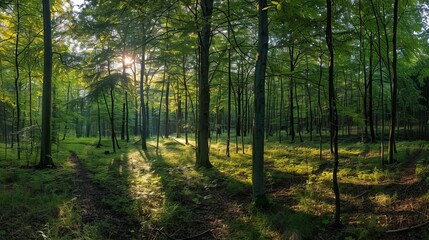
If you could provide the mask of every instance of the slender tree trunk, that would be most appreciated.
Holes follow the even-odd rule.
[[[182,119],[182,98],[180,90],[179,79],[178,77],[176,83],[177,101],[176,120],[176,137],[179,138],[181,137]],[[186,75],[186,70],[185,70],[183,72],[184,76],[184,78],[186,78],[185,73]],[[184,65],[184,70],[185,68],[185,66]]]
[[[188,95],[186,87],[186,84],[185,86],[185,106],[184,119],[184,123],[185,129],[184,127],[185,135],[185,144],[187,145],[189,144],[188,133]],[[186,81],[186,79],[183,80]]]
[[[32,100],[33,102],[32,79],[32,75],[31,62],[32,64],[31,54],[29,54],[28,61],[29,59],[28,68],[28,76],[29,96],[29,116],[30,136],[30,155],[34,154],[33,153],[34,147],[34,140],[33,121],[33,105]],[[0,70],[1,72],[1,67]]]
[[[112,145],[114,154],[116,152],[115,143],[115,134],[114,117],[114,89],[113,86],[110,90],[111,109],[110,119],[111,131]]]
[[[320,116],[319,117],[318,125],[319,137],[319,160],[322,161],[323,155],[323,143],[322,128],[323,116],[323,112],[321,100],[321,91],[322,87],[321,85],[323,74],[323,51],[322,49],[319,58],[319,73],[318,90],[318,94],[317,98]]]
[[[21,33],[20,26],[20,19],[21,21],[20,12],[20,7],[19,0],[16,1],[17,21],[17,25],[15,43],[15,58],[14,56],[15,62],[15,85],[14,83],[15,89],[15,94],[16,116],[16,133],[15,131],[17,146],[17,156],[19,161],[20,159],[21,152],[20,133],[20,125],[21,127],[20,120],[21,113],[20,106],[20,100],[19,96],[20,86],[19,79],[20,75],[19,66],[19,47],[20,31]]]
[[[101,117],[99,101],[99,98],[98,95],[96,100],[97,102],[97,115],[98,131],[98,137],[99,135],[97,146],[96,144],[96,148],[100,148],[102,146],[101,143],[101,137],[102,133],[101,126]]]
[[[164,128],[165,138],[168,138],[169,136],[169,96],[170,80],[170,76],[168,76],[166,85],[166,95],[165,104],[166,108],[165,117],[165,123]]]
[[[294,110],[294,102],[293,98],[294,94],[293,90],[294,88],[294,79],[292,75],[294,70],[293,58],[294,60],[293,53],[294,49],[293,48],[289,48],[290,60],[290,69],[291,75],[289,85],[289,123],[290,131],[289,135],[291,136],[291,141],[293,142],[295,138]]]
[[[7,123],[6,104],[3,104],[3,115],[2,117],[3,123],[4,144],[5,148],[4,153],[4,157],[5,161],[7,159],[8,141],[7,135],[8,135],[7,127]],[[0,59],[0,78],[2,81],[2,96],[4,100],[5,98],[5,92],[6,92],[4,84],[5,81],[3,77],[3,66],[1,56]]]
[[[278,139],[279,137],[279,143],[281,143],[282,139],[281,133],[283,122],[282,123],[283,117],[284,100],[283,85],[283,79],[281,75],[280,78],[280,101],[279,122],[279,134]]]
[[[66,114],[68,114],[69,107],[70,95],[70,87],[71,83],[69,80],[67,89],[66,104]],[[65,121],[64,132],[62,140],[65,140],[67,132],[68,132],[68,124],[67,117]]]
[[[227,118],[227,138],[226,153],[227,157],[230,157],[230,148],[231,128],[231,94],[232,90],[231,71],[231,50],[232,49],[228,48],[228,101],[227,105],[228,109]],[[230,30],[228,27],[228,40],[229,38]],[[228,11],[229,9],[229,0],[228,1]]]
[[[189,144],[188,133],[189,129],[188,122],[188,98],[190,97],[189,95],[186,80],[187,82],[186,75],[185,73],[184,76],[183,83],[185,94],[185,104],[184,123],[185,129],[184,127],[185,133],[185,142],[187,146]]]
[[[210,168],[212,165],[209,160],[209,150],[208,146],[209,128],[209,112],[210,98],[209,75],[209,57],[211,33],[211,21],[213,9],[213,0],[202,0],[200,4],[202,11],[202,29],[199,34],[200,50],[200,62],[199,95],[199,108],[198,131],[198,139],[196,165],[198,167]]]
[[[327,0],[327,17],[326,40],[329,51],[329,90],[330,119],[331,130],[331,137],[333,145],[334,162],[333,175],[333,188],[335,196],[335,203],[334,226],[339,227],[341,226],[340,213],[340,194],[338,184],[337,175],[339,162],[338,149],[338,119],[336,105],[336,95],[334,87],[334,51],[333,47],[332,24],[332,4],[331,0]]]
[[[297,91],[297,85],[295,80],[294,82],[295,95],[296,101],[297,117],[298,117],[297,121],[298,125],[298,133],[300,140],[300,142],[303,142],[301,131],[302,129],[301,125],[302,125],[300,114],[299,101]]]
[[[371,141],[373,144],[376,140],[375,132],[374,127],[373,107],[373,47],[372,32],[370,35],[370,56],[368,84],[368,93],[369,97],[368,100],[368,114],[367,112],[368,117],[370,130],[371,137]]]
[[[148,121],[145,122],[146,118],[146,110],[144,96],[144,86],[145,66],[145,60],[146,48],[145,41],[146,41],[145,37],[143,37],[143,41],[142,50],[140,75],[139,87],[140,103],[140,108],[141,114],[140,118],[141,122],[140,130],[141,138],[141,146],[143,151],[146,151],[147,149],[146,139],[147,135],[146,133]],[[145,33],[145,29],[143,25],[143,31],[141,32]]]
[[[156,154],[160,153],[159,152],[159,142],[161,123],[161,117],[162,103],[163,93],[164,95],[165,78],[166,71],[164,68],[163,79],[164,80],[162,86],[160,101],[159,104],[158,118],[157,131],[157,137],[156,150]]]
[[[125,140],[125,121],[126,115],[125,117],[126,113],[126,105],[125,94],[124,97],[122,105],[122,113],[121,130],[121,140]]]
[[[390,164],[394,162],[395,130],[395,126],[397,119],[397,97],[398,93],[397,72],[397,36],[398,14],[398,0],[394,0],[394,12],[393,31],[393,35],[392,39],[393,45],[393,56],[392,67],[393,71],[392,86],[391,112],[390,129],[389,137],[388,154],[388,163]]]
[[[370,0],[375,19],[376,21],[378,38],[378,49],[379,63],[380,83],[380,91],[381,107],[381,133],[380,140],[381,144],[380,155],[382,165],[384,165],[384,151],[385,153],[384,146],[384,123],[385,119],[384,110],[384,94],[383,73],[382,65],[381,44],[381,33],[379,21],[378,12],[375,8],[373,1],[374,0]]]
[[[272,78],[270,77],[268,77],[267,85],[266,104],[267,102],[265,109],[265,127],[266,131],[265,133],[265,137],[268,141],[268,139],[271,133],[271,116],[270,112],[271,106],[271,101],[272,93],[271,95],[272,83]]]
[[[254,107],[255,115],[253,136],[252,167],[252,177],[253,197],[255,200],[255,205],[258,207],[264,207],[267,203],[265,188],[264,173],[264,134],[265,104],[265,75],[267,63],[268,47],[268,11],[264,10],[267,6],[267,0],[258,0],[259,5],[258,14],[258,46],[257,50],[258,52],[255,70],[254,91]]]
[[[140,90],[137,94],[137,92],[135,93],[134,102],[134,125],[133,134],[137,136],[139,132],[139,108],[141,109],[140,105],[138,102],[138,95],[140,94]],[[134,83],[134,87],[137,88],[137,75],[136,62],[135,60],[133,64],[134,66],[133,75]]]
[[[126,135],[126,140],[128,143],[130,138],[129,135],[129,109],[128,96],[128,92],[125,92],[125,97],[126,113],[125,129]]]
[[[51,167],[55,167],[51,154],[51,122],[52,100],[51,91],[52,93],[52,42],[51,25],[50,2],[49,0],[43,0],[44,43],[44,65],[43,88],[43,97],[42,120],[42,129],[41,142],[40,161],[38,167],[43,168]]]
[[[310,141],[313,141],[313,115],[312,100],[310,88],[310,84],[307,79],[306,86],[307,93],[308,97],[309,109],[309,126],[308,130],[310,134]],[[307,58],[306,76],[307,78],[308,80],[309,78],[309,71],[308,60]]]

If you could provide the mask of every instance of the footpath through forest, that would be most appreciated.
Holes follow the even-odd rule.
[[[227,179],[213,176],[225,176],[218,172],[208,177],[212,185],[174,184],[170,194],[165,192],[167,178],[171,177],[162,174],[185,176],[194,168],[190,166],[171,166],[167,169],[167,165],[153,166],[157,160],[140,151],[127,155],[127,167],[130,175],[137,179],[130,188],[133,198],[138,199],[143,206],[138,218],[132,215],[127,215],[119,213],[104,201],[118,193],[93,181],[93,174],[85,166],[76,154],[72,153],[71,157],[76,173],[76,191],[77,203],[79,211],[85,224],[99,221],[106,222],[106,226],[115,226],[111,229],[106,229],[105,237],[111,239],[230,239],[235,235],[229,231],[228,223],[247,224],[243,221],[252,221],[252,214],[248,204],[251,200],[250,188],[244,185],[245,190],[237,194],[225,191]],[[358,185],[351,187],[347,193],[350,197],[343,199],[343,207],[349,216],[345,219],[345,223],[359,225],[362,218],[368,216],[374,216],[375,225],[389,230],[379,231],[373,238],[384,239],[424,239],[428,232],[429,219],[428,215],[429,210],[423,200],[427,190],[425,183],[426,176],[420,177],[416,176],[416,165],[425,151],[421,148],[410,153],[407,158],[399,167],[400,171],[394,181],[387,184],[373,185]],[[297,201],[290,189],[294,187],[304,188],[307,180],[304,176],[294,176],[284,181],[277,181],[266,190],[276,206],[265,211],[275,211],[278,206],[291,206]],[[175,218],[176,222],[172,226],[159,224],[152,219],[158,213],[168,199],[169,202],[178,203],[189,211],[182,214],[192,213],[191,217],[182,217]],[[326,226],[314,227],[313,239],[335,239],[337,230]],[[374,204],[374,199],[379,200],[384,196],[390,196],[390,201],[384,205]],[[318,173],[329,168],[329,164],[321,164],[322,169],[315,169],[312,173]],[[289,239],[290,233],[283,235],[275,236],[274,239]],[[190,191],[198,197],[190,200],[187,195]],[[272,168],[267,160],[267,169]],[[189,178],[189,183],[195,180]],[[176,205],[169,210],[175,210]]]

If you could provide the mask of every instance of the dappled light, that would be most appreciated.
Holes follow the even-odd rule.
[[[37,239],[228,240],[323,240],[381,240],[428,239],[429,231],[429,6],[426,0],[359,0],[345,1],[323,0],[258,0],[254,1],[212,0],[113,1],[67,0],[0,0],[0,239]]]

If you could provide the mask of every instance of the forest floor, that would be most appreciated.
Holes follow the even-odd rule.
[[[194,168],[194,146],[185,144],[183,139],[162,139],[157,152],[155,140],[149,140],[149,151],[138,150],[138,143],[123,143],[116,153],[109,152],[109,140],[104,140],[102,148],[96,148],[95,139],[74,139],[64,142],[60,151],[57,155],[59,168],[42,171],[18,167],[17,162],[0,161],[0,239],[232,239],[429,239],[429,151],[427,142],[419,141],[398,143],[397,164],[380,166],[379,146],[369,144],[346,142],[340,150],[339,180],[341,195],[341,219],[344,227],[335,230],[331,225],[334,208],[331,178],[332,164],[327,144],[323,146],[322,161],[319,157],[318,144],[304,143],[267,143],[265,155],[266,177],[266,191],[271,203],[268,208],[261,210],[253,208],[251,190],[251,149],[248,143],[236,153],[232,147],[231,158],[225,157],[225,144],[213,140],[210,146],[211,158],[214,168],[207,170]]]

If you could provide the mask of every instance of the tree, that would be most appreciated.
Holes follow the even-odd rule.
[[[209,112],[210,98],[209,75],[209,56],[210,50],[211,28],[211,21],[213,9],[213,0],[202,0],[200,4],[202,11],[202,29],[199,33],[200,57],[200,66],[199,89],[199,108],[198,131],[198,142],[196,156],[196,166],[199,167],[210,168],[212,165],[209,160],[209,150],[208,146],[209,130]]]
[[[55,167],[51,154],[51,122],[52,100],[51,91],[52,93],[52,44],[51,23],[50,0],[43,0],[43,18],[44,40],[44,64],[43,87],[42,117],[42,127],[41,144],[40,161],[38,167],[40,168]]]
[[[336,97],[334,85],[334,52],[333,45],[332,22],[332,0],[326,0],[327,8],[327,19],[326,36],[326,40],[329,52],[329,74],[328,78],[329,90],[329,105],[331,136],[331,149],[333,149],[334,160],[333,177],[333,188],[335,195],[335,207],[334,222],[334,226],[337,227],[341,226],[340,213],[340,195],[338,186],[337,175],[339,162],[338,149],[338,118],[336,104]]]
[[[264,131],[265,109],[265,75],[267,63],[268,47],[268,21],[267,0],[258,0],[258,43],[256,65],[255,69],[254,90],[254,107],[255,115],[252,148],[253,146],[252,157],[252,176],[253,198],[257,207],[262,207],[267,204],[265,189],[264,174]]]
[[[388,153],[388,163],[390,164],[394,162],[395,129],[396,125],[397,117],[397,109],[398,87],[397,62],[397,36],[398,14],[398,0],[394,0],[393,33],[392,41],[393,45],[393,55],[392,68],[393,72],[392,85],[391,113],[390,126],[389,138]]]

